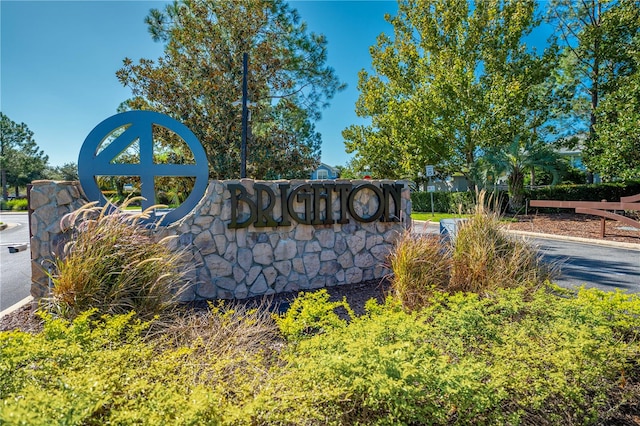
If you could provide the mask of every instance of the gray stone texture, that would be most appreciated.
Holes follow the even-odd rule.
[[[252,179],[229,181],[211,181],[203,199],[191,213],[178,222],[156,230],[158,239],[172,236],[177,238],[166,241],[173,248],[190,252],[189,263],[193,271],[190,275],[190,285],[181,292],[182,300],[243,298],[289,291],[355,283],[388,275],[391,271],[383,265],[396,240],[407,228],[411,205],[407,184],[401,194],[401,222],[385,222],[359,223],[352,218],[345,224],[304,225],[291,220],[291,225],[286,227],[256,228],[252,225],[237,229],[228,229],[232,214],[229,184],[242,184],[250,196],[255,193]],[[48,263],[68,239],[60,219],[88,203],[78,182],[35,181],[30,192],[31,225],[32,295],[37,298],[48,296],[48,273],[40,265]],[[378,198],[372,196],[370,191],[362,190],[355,197],[354,209],[361,215],[373,214],[378,208]],[[340,204],[334,195],[332,205],[334,221],[340,218]],[[238,218],[247,218],[250,212],[246,203],[240,201]],[[279,181],[259,181],[271,187],[276,196],[280,197]],[[278,221],[283,217],[278,200],[272,216]],[[304,206],[296,201],[293,206],[297,213],[303,215]],[[290,181],[291,188],[312,181]],[[365,181],[351,181],[355,186]],[[319,217],[328,217],[322,210]],[[376,184],[377,180],[365,182]]]

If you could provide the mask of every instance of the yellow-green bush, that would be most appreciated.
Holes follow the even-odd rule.
[[[88,319],[96,312],[88,311],[78,316],[72,323],[62,319],[47,318],[43,332],[37,335],[18,332],[0,333],[0,424],[9,425],[26,424],[30,425],[153,424],[196,424],[220,420],[216,402],[218,394],[192,382],[194,378],[184,375],[188,350],[156,352],[153,344],[145,343],[141,337],[141,332],[147,325],[131,320],[132,314],[104,318],[99,322]]]
[[[283,355],[288,364],[263,389],[247,411],[246,423],[263,424],[443,424],[597,424],[632,409],[640,402],[640,301],[638,297],[583,290],[574,298],[559,297],[541,289],[528,295],[521,289],[499,290],[492,298],[481,298],[475,293],[436,294],[426,309],[407,313],[390,299],[383,307],[370,302],[368,314],[353,320],[348,326],[333,328],[322,334],[310,336],[287,348]]]
[[[306,294],[298,299],[296,312],[279,324],[286,330],[299,330],[288,343],[277,337],[272,319],[265,312],[215,306],[210,312],[194,314],[156,328],[136,320],[132,313],[95,319],[93,310],[80,315],[72,322],[47,316],[42,333],[0,332],[0,424],[59,425],[255,424],[366,425],[427,424],[439,425],[550,424],[611,424],[640,415],[640,297],[583,289],[576,295],[558,294],[542,289],[529,293],[522,288],[499,290],[487,298],[473,293],[435,293],[426,308],[408,312],[391,297],[382,305],[369,301],[366,314],[343,323],[328,313],[343,308],[321,296]],[[303,330],[323,330],[319,333],[309,333]]]
[[[23,211],[28,211],[28,199],[15,199],[7,201],[3,200],[0,200],[0,210]]]
[[[238,417],[236,412],[250,401],[268,376],[270,364],[277,361],[273,354],[278,344],[277,329],[268,312],[255,310],[250,311],[215,305],[210,312],[190,313],[164,321],[160,324],[142,323],[134,318],[134,313],[96,318],[94,309],[83,313],[71,321],[45,314],[44,330],[36,335],[20,332],[0,332],[0,424],[5,425],[88,425],[116,424],[121,425],[182,425],[221,424],[223,420]]]
[[[287,340],[296,341],[310,335],[326,332],[333,329],[346,327],[347,322],[338,315],[336,309],[342,309],[352,319],[355,315],[345,300],[334,302],[329,301],[330,296],[324,288],[316,292],[308,293],[301,292],[293,302],[285,314],[273,316],[282,334]]]

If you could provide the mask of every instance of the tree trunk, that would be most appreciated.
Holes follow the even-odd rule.
[[[596,111],[598,106],[599,94],[599,75],[600,43],[598,39],[596,39],[593,46],[594,54],[591,94],[590,126],[589,127],[589,138],[592,142],[597,137],[596,128]],[[594,176],[591,171],[587,171],[586,175],[588,184],[593,184],[594,180]],[[601,17],[600,4],[598,4],[598,19]]]
[[[530,185],[531,187],[535,186],[535,168],[533,167],[531,167],[530,174]]]
[[[118,179],[118,177],[115,181],[116,191],[118,198],[120,198],[124,197],[124,182],[122,179]]]
[[[520,209],[521,210],[524,204],[524,175],[522,170],[513,170],[508,179],[509,206],[511,211],[516,214]]]
[[[0,177],[2,188],[2,198],[7,201],[8,196],[8,192],[6,174],[6,170],[2,169],[0,173],[1,177]]]

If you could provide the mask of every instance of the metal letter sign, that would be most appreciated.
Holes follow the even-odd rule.
[[[128,111],[108,118],[96,126],[86,138],[80,151],[78,162],[78,170],[80,182],[85,193],[90,201],[98,201],[103,205],[108,202],[101,192],[95,176],[139,176],[141,183],[142,206],[143,210],[155,204],[155,188],[154,177],[161,176],[195,177],[194,187],[185,201],[177,208],[164,215],[161,219],[161,224],[167,225],[183,217],[193,209],[204,195],[208,182],[208,165],[205,151],[196,136],[183,124],[165,115],[150,111]],[[173,132],[183,140],[193,153],[195,164],[154,164],[153,155],[153,125],[164,127]],[[114,163],[113,160],[138,140],[140,150],[138,163]],[[100,150],[101,144],[111,136],[116,136],[104,149]],[[124,129],[120,135],[113,135],[118,129]],[[159,215],[153,219],[160,219]]]

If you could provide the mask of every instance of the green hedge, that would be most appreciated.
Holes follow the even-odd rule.
[[[640,193],[640,181],[630,181],[628,182],[622,182],[578,185],[559,185],[530,190],[525,191],[527,199],[551,200],[570,201],[600,201],[604,199],[608,201],[619,201],[621,197],[635,195]]]
[[[618,201],[622,197],[640,194],[640,181],[574,185],[559,185],[525,190],[525,199],[571,201],[600,201],[604,199],[608,201]],[[476,194],[470,191],[464,192],[433,192],[434,212],[455,213],[470,212],[475,204]],[[411,193],[412,211],[419,212],[431,212],[431,197],[429,192],[416,191]],[[503,212],[508,202],[508,195],[506,191],[499,191],[497,195],[501,201]],[[569,211],[566,209],[537,209],[541,211]]]
[[[529,200],[547,200],[570,201],[600,201],[605,200],[615,202],[619,201],[621,197],[630,196],[640,194],[640,181],[629,181],[627,182],[621,182],[594,184],[574,185],[560,185],[541,188],[525,191],[525,197]],[[536,208],[536,210],[542,212],[571,212],[571,209]]]
[[[19,211],[28,211],[28,200],[24,199],[13,199],[15,200],[4,201],[0,201],[0,210]]]
[[[476,203],[476,193],[469,191],[463,192],[433,192],[433,201],[434,207],[433,211],[437,212],[458,214],[459,213],[471,213]],[[419,191],[411,193],[412,211],[419,212],[431,212],[431,193]],[[495,199],[496,195],[500,199],[503,210],[508,201],[508,197],[506,193],[500,191],[490,196]]]
[[[434,211],[448,213],[458,213],[459,211],[466,212],[475,204],[475,193],[467,192],[433,192]],[[411,194],[412,208],[413,211],[422,212],[431,212],[431,193],[425,192],[414,192]]]

